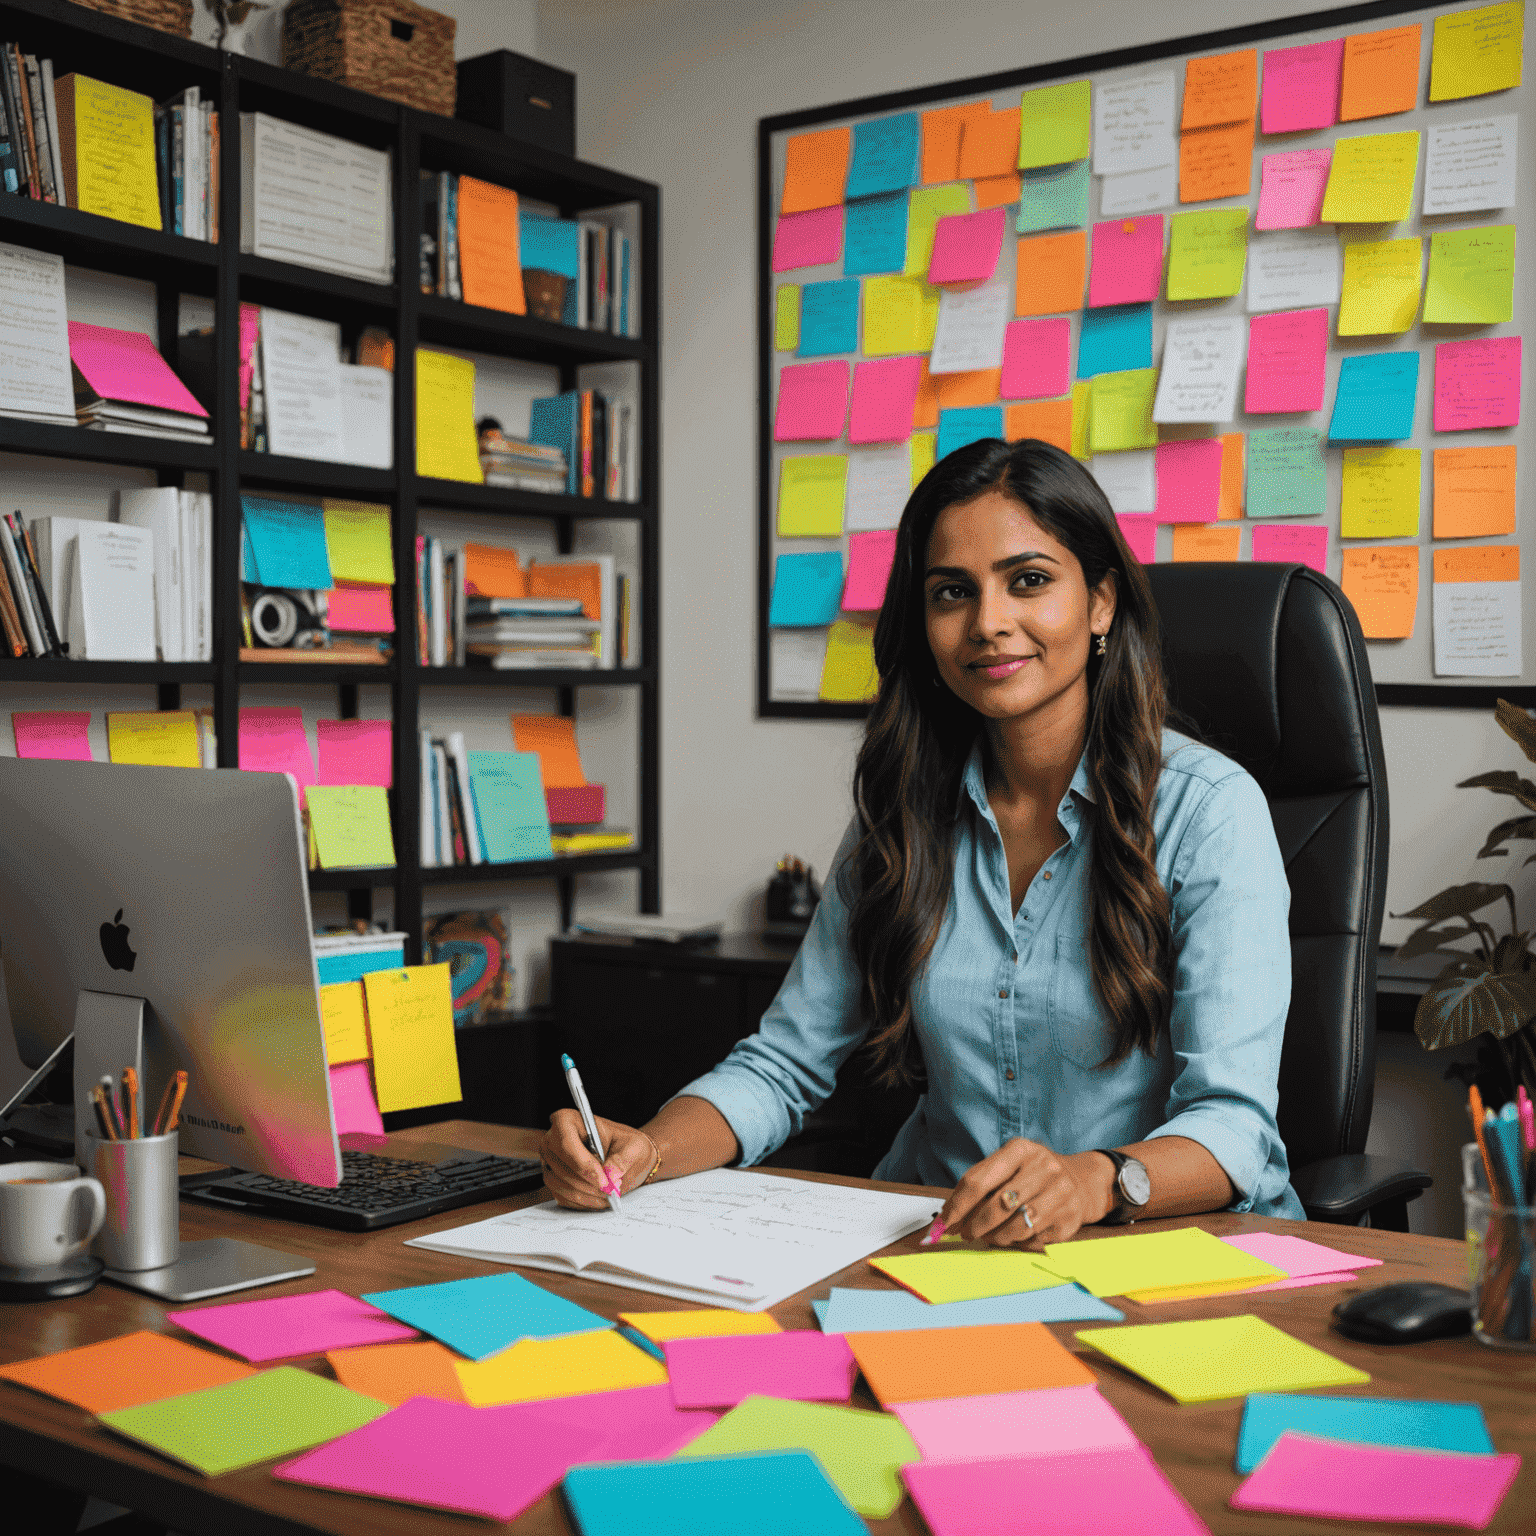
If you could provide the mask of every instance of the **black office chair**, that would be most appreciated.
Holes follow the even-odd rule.
[[[1334,583],[1301,565],[1180,563],[1146,568],[1161,618],[1171,704],[1205,742],[1235,759],[1255,777],[1267,798],[1289,880],[1293,983],[1279,1078],[1278,1124],[1290,1157],[1292,1184],[1312,1220],[1408,1231],[1407,1204],[1432,1184],[1428,1173],[1364,1152],[1371,1117],[1375,1058],[1377,950],[1384,907],[1388,844],[1387,786],[1376,704],[1360,627],[1350,603]]]

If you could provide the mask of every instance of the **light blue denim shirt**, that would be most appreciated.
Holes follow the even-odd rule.
[[[986,795],[979,740],[965,769],[951,899],[935,948],[914,991],[914,1018],[928,1075],[927,1090],[876,1171],[878,1178],[946,1187],[1008,1139],[1022,1136],[1064,1154],[1170,1135],[1196,1140],[1217,1159],[1239,1192],[1233,1210],[1301,1219],[1275,1117],[1278,1067],[1290,993],[1289,890],[1265,798],[1254,780],[1229,758],[1169,731],[1154,806],[1157,872],[1170,897],[1175,973],[1170,1027],[1153,1056],[1139,1050],[1104,1068],[1111,1034],[1086,959],[1091,826],[1079,807],[1093,796],[1081,762],[1057,813],[1069,841],[1045,862],[1013,915],[1004,845]],[[680,1091],[712,1102],[733,1128],[748,1166],[774,1152],[832,1092],[838,1071],[866,1036],[838,873],[856,840],[856,824],[843,839],[808,935],[756,1034],[738,1043],[720,1065]]]

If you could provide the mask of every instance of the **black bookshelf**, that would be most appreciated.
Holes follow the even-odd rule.
[[[356,716],[360,686],[389,687],[393,728],[392,820],[398,864],[391,869],[313,871],[311,890],[345,892],[353,914],[371,912],[376,891],[391,889],[396,923],[411,935],[407,958],[419,960],[425,888],[542,879],[557,882],[562,929],[570,924],[579,874],[638,870],[642,911],[659,910],[659,189],[654,185],[465,124],[177,38],[62,0],[0,0],[0,37],[54,60],[58,74],[77,71],[163,99],[193,84],[220,110],[219,245],[196,241],[0,193],[0,239],[60,255],[72,265],[155,283],[163,353],[175,367],[175,320],[181,292],[212,297],[215,317],[215,392],[208,445],[0,420],[0,451],[150,468],[162,485],[182,485],[188,472],[207,476],[214,502],[214,658],[201,664],[0,661],[0,683],[153,685],[161,708],[178,708],[182,684],[212,684],[220,767],[237,767],[240,689],[265,683],[335,687],[341,717]],[[423,869],[419,857],[419,695],[422,688],[552,689],[559,713],[574,716],[582,689],[621,687],[638,693],[636,848],[521,863]],[[421,667],[415,651],[415,540],[423,508],[484,516],[489,538],[506,518],[549,521],[561,554],[573,551],[577,524],[608,519],[637,528],[640,665],[600,672]],[[560,389],[574,388],[582,365],[619,360],[639,365],[639,503],[536,494],[420,477],[415,474],[415,350],[419,344],[445,346],[558,367]],[[476,307],[418,292],[419,168],[479,176],[556,207],[565,218],[621,202],[638,204],[641,338],[614,337]],[[242,662],[238,559],[241,490],[348,496],[392,507],[397,653],[389,664]],[[393,470],[244,453],[239,446],[237,383],[238,306],[243,300],[340,320],[347,335],[368,324],[388,326],[396,340]],[[393,165],[395,283],[377,284],[240,253],[240,113],[254,110],[390,152]]]

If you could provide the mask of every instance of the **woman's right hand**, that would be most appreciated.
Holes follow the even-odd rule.
[[[608,1153],[601,1163],[587,1148],[582,1118],[574,1109],[562,1109],[552,1114],[550,1128],[543,1138],[539,1152],[546,1187],[560,1205],[573,1209],[606,1210],[608,1193],[626,1194],[641,1185],[650,1173],[656,1156],[650,1137],[636,1129],[595,1116],[599,1136]]]

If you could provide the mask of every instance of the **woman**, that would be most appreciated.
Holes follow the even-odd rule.
[[[771,1154],[830,1093],[840,1066],[867,1039],[888,1075],[921,1074],[926,1090],[875,1177],[955,1188],[932,1232],[1040,1249],[1089,1223],[1232,1209],[1300,1218],[1274,1116],[1282,1036],[1289,1000],[1288,887],[1262,792],[1236,763],[1165,728],[1165,691],[1151,590],[1097,484],[1078,462],[1046,443],[986,440],[952,453],[930,471],[907,503],[874,643],[881,682],[855,772],[856,810],[804,945],[758,1031],[639,1130],[600,1121],[607,1162],[587,1153],[574,1111],[557,1112],[542,1149],[549,1189],[566,1206],[600,1208],[605,1191]]]

